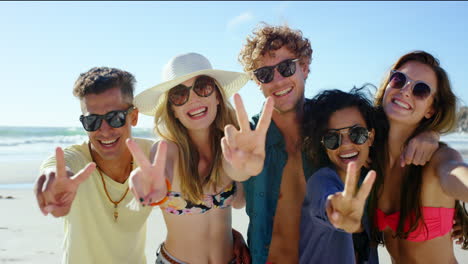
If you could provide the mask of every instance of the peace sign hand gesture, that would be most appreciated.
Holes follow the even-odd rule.
[[[370,192],[376,176],[375,171],[369,171],[357,194],[356,191],[356,187],[358,183],[359,172],[357,171],[355,161],[348,164],[345,184],[344,191],[333,194],[328,196],[326,206],[326,210],[329,220],[334,227],[344,230],[349,233],[354,233],[361,229],[361,220],[366,200]]]
[[[167,191],[165,171],[167,150],[167,142],[161,141],[157,147],[157,151],[153,163],[150,162],[148,158],[139,147],[133,139],[127,139],[126,143],[134,159],[137,163],[140,166],[131,172],[129,182],[129,187],[137,200],[139,200],[142,205],[150,205],[154,201],[159,201],[166,197]]]
[[[223,154],[225,159],[232,167],[232,168],[241,173],[230,173],[231,178],[237,181],[243,181],[247,179],[251,176],[259,174],[263,168],[265,156],[265,144],[266,136],[271,120],[273,108],[273,99],[270,97],[267,98],[261,117],[255,130],[251,130],[246,111],[239,93],[234,95],[234,100],[236,111],[236,116],[241,130],[237,130],[233,125],[227,125],[225,128],[225,136],[222,138],[221,143]]]
[[[57,147],[55,152],[56,160],[56,167],[47,169],[37,178],[34,189],[40,210],[46,216],[49,212],[56,217],[67,215],[71,208],[72,203],[76,195],[77,190],[80,184],[86,180],[96,168],[96,164],[92,162],[87,164],[86,167],[80,170],[75,176],[65,164],[64,151],[59,147]]]

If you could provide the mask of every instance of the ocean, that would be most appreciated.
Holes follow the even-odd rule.
[[[31,160],[42,160],[49,155],[53,154],[55,147],[59,146],[64,147],[74,144],[79,144],[87,139],[87,133],[80,127],[12,127],[0,126],[0,162]],[[155,138],[151,128],[134,128],[132,133],[135,137],[139,137],[153,139]]]
[[[29,161],[41,161],[54,153],[54,149],[58,146],[65,147],[72,144],[79,144],[88,138],[85,132],[81,127],[14,127],[0,126],[0,164],[7,164],[12,162]],[[445,142],[462,154],[465,162],[468,162],[468,133],[453,133],[441,137],[441,140]],[[133,128],[133,135],[136,137],[155,139],[152,128]]]

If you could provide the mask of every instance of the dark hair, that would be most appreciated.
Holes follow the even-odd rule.
[[[360,88],[353,87],[350,92],[346,92],[339,90],[327,90],[323,91],[310,100],[306,101],[305,106],[303,134],[304,140],[304,149],[309,157],[317,168],[327,166],[333,165],[328,157],[326,150],[320,140],[327,131],[328,122],[332,114],[337,111],[345,108],[356,107],[363,117],[369,130],[374,129],[377,137],[375,139],[380,140],[380,138],[377,127],[376,113],[369,95],[367,97],[364,91],[367,85]],[[372,147],[369,156],[373,157]]]
[[[129,72],[114,68],[104,67],[95,67],[84,73],[81,73],[79,77],[76,81],[73,90],[73,95],[81,99],[88,94],[99,94],[110,89],[119,87],[124,98],[129,104],[133,104],[134,85],[136,81],[133,75]]]
[[[369,130],[374,128],[374,141],[369,151],[369,156],[371,159],[370,169],[376,170],[377,175],[374,186],[378,183],[383,184],[383,179],[385,164],[388,154],[388,149],[386,140],[388,135],[389,125],[388,121],[383,111],[375,108],[371,102],[369,90],[364,88],[374,85],[367,84],[360,88],[355,87],[349,92],[345,92],[338,90],[326,90],[315,96],[312,100],[306,101],[304,119],[303,137],[304,137],[304,149],[309,157],[317,168],[328,166],[334,166],[329,159],[325,149],[321,142],[322,136],[326,133],[329,119],[333,113],[344,108],[353,107],[357,108],[363,117]],[[374,187],[368,199],[367,214],[369,220],[374,218],[377,202],[377,195]],[[380,232],[372,230],[371,235],[371,245],[375,246],[377,241],[382,241]],[[364,176],[367,171],[366,167],[361,169],[361,176]],[[363,92],[366,90],[367,94]]]

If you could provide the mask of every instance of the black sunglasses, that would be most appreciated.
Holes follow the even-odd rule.
[[[82,123],[83,127],[86,131],[91,132],[98,130],[101,126],[103,120],[105,120],[111,127],[115,128],[119,128],[125,125],[126,119],[127,114],[131,112],[136,107],[131,106],[126,110],[121,110],[111,111],[103,115],[91,114],[86,116],[82,115],[80,117],[80,122]]]
[[[337,129],[329,130],[322,138],[322,143],[327,149],[334,150],[338,148],[341,144],[342,140],[342,133],[346,132],[339,132],[342,130],[349,129],[347,133],[352,143],[360,145],[365,143],[368,139],[370,133],[367,128],[358,125],[354,125],[354,126]]]
[[[262,67],[253,71],[254,74],[260,83],[267,83],[271,82],[274,78],[274,69],[277,68],[277,71],[284,77],[289,77],[293,75],[296,71],[296,62],[300,59],[287,59],[275,65]]]
[[[422,81],[415,81],[411,79],[404,73],[399,71],[393,70],[392,69],[389,81],[389,86],[392,88],[397,89],[401,89],[408,83],[414,83],[412,87],[412,94],[417,98],[422,100],[427,98],[431,93],[431,87],[426,83]]]
[[[169,102],[176,106],[181,106],[185,104],[188,100],[190,95],[190,89],[194,88],[193,90],[196,94],[201,97],[207,97],[211,95],[215,90],[216,84],[214,79],[208,76],[200,76],[195,80],[194,85],[190,87],[180,84],[170,89],[168,96]]]

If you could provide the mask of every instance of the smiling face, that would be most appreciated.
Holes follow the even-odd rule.
[[[337,149],[333,150],[325,148],[329,159],[336,167],[337,172],[343,180],[345,178],[348,163],[355,160],[358,170],[364,165],[369,155],[369,147],[372,145],[375,131],[371,130],[368,140],[363,144],[359,145],[352,142],[349,137],[349,129],[344,129],[339,131],[341,134],[341,144]],[[364,118],[357,107],[349,107],[337,111],[332,114],[329,119],[327,129],[330,130],[336,130],[357,125],[366,128],[368,128]]]
[[[389,85],[387,85],[383,98],[382,104],[385,112],[390,121],[403,123],[412,126],[416,126],[424,118],[430,118],[434,113],[434,108],[432,107],[437,87],[437,79],[435,73],[429,66],[416,61],[409,61],[396,70],[404,73],[415,82],[407,82],[404,87],[400,89],[393,88]],[[428,84],[431,88],[431,94],[426,98],[422,99],[414,96],[412,90],[413,86],[416,81],[422,81]]]
[[[127,114],[125,125],[119,128],[112,128],[107,122],[103,120],[100,128],[93,132],[87,132],[91,145],[92,151],[98,154],[103,160],[112,160],[119,159],[123,153],[128,150],[125,144],[126,139],[131,137],[131,126],[136,126],[138,119],[138,110],[136,109]],[[84,115],[94,114],[103,115],[111,111],[120,110],[127,110],[130,105],[125,99],[121,92],[120,88],[116,87],[116,88],[109,89],[99,94],[89,94],[84,96],[81,102]]]
[[[283,113],[295,111],[297,106],[304,98],[304,92],[305,80],[308,74],[308,64],[301,65],[298,60],[296,63],[296,71],[291,77],[284,77],[279,73],[277,69],[274,69],[274,77],[272,81],[268,83],[261,83],[256,78],[256,82],[260,87],[265,97],[272,96],[274,100],[274,107],[278,112]],[[266,66],[276,65],[281,62],[288,59],[296,59],[293,53],[288,50],[284,45],[283,47],[275,51],[272,51],[272,54],[267,53],[258,61],[259,68]]]
[[[217,114],[217,106],[219,103],[218,97],[219,95],[217,89],[212,94],[207,97],[198,96],[192,88],[187,102],[180,106],[176,106],[171,104],[171,108],[173,112],[175,117],[181,122],[183,126],[189,130],[200,130],[209,128],[215,119]],[[188,87],[192,87],[197,77],[194,77],[182,83],[184,85]]]

